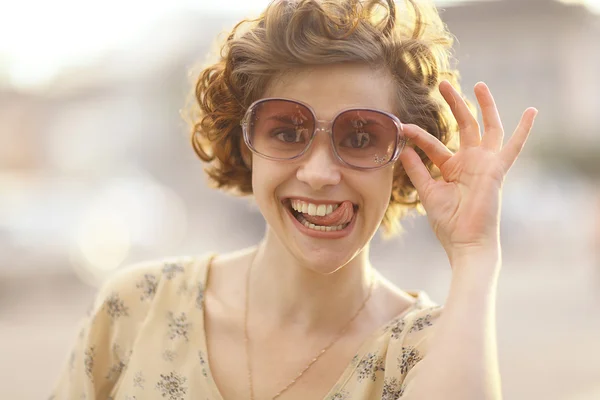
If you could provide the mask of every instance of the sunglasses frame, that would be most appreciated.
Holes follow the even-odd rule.
[[[371,171],[386,167],[397,160],[408,139],[401,137],[402,129],[402,123],[395,115],[378,109],[363,107],[353,107],[340,110],[330,121],[317,119],[314,109],[308,104],[298,100],[288,98],[274,97],[260,99],[252,103],[248,108],[240,124],[242,128],[244,142],[253,153],[265,159],[276,161],[294,161],[300,158],[307,153],[316,135],[317,131],[328,131],[330,138],[332,150],[337,160],[349,168],[360,170],[367,170]],[[297,155],[291,158],[280,158],[268,156],[261,153],[253,147],[250,141],[248,125],[253,109],[262,103],[273,100],[280,100],[298,104],[307,108],[312,115],[315,125],[309,141],[303,150]],[[350,164],[341,158],[336,148],[333,136],[333,127],[338,117],[347,111],[369,111],[379,113],[391,118],[397,128],[395,148],[392,157],[384,164],[372,167],[361,167]],[[319,124],[326,127],[319,127]]]

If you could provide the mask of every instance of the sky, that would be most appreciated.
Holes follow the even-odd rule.
[[[13,86],[26,88],[39,86],[49,81],[64,67],[92,62],[110,50],[125,48],[143,34],[144,31],[163,15],[180,10],[191,9],[215,12],[249,12],[262,10],[269,0],[171,0],[167,1],[129,0],[105,0],[98,2],[79,0],[0,0],[0,81],[8,81]],[[584,2],[592,9],[600,12],[600,0],[565,0],[565,2]],[[441,5],[456,3],[461,0],[441,0],[435,2]]]

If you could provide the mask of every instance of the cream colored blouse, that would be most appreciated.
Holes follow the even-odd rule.
[[[50,399],[101,399],[124,400],[160,399],[179,400],[190,399],[223,400],[212,377],[208,360],[204,327],[203,296],[212,254],[196,258],[181,258],[142,264],[121,271],[101,289],[93,306],[82,324],[76,343]],[[420,361],[426,353],[427,343],[442,308],[430,302],[425,292],[410,293],[418,300],[413,307],[377,329],[364,343],[324,400],[396,400],[410,391],[410,380],[418,373]]]

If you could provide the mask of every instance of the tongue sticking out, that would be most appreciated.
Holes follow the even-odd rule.
[[[325,216],[313,216],[303,213],[302,216],[309,222],[316,225],[325,226],[336,226],[345,224],[351,221],[354,214],[353,204],[349,201],[344,201],[336,210],[329,214]]]

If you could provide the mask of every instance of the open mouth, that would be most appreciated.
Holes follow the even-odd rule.
[[[302,225],[308,229],[321,232],[335,232],[342,231],[348,227],[355,218],[358,206],[348,201],[336,204],[324,204],[316,205],[293,199],[285,199],[284,204],[288,209],[293,217]]]

